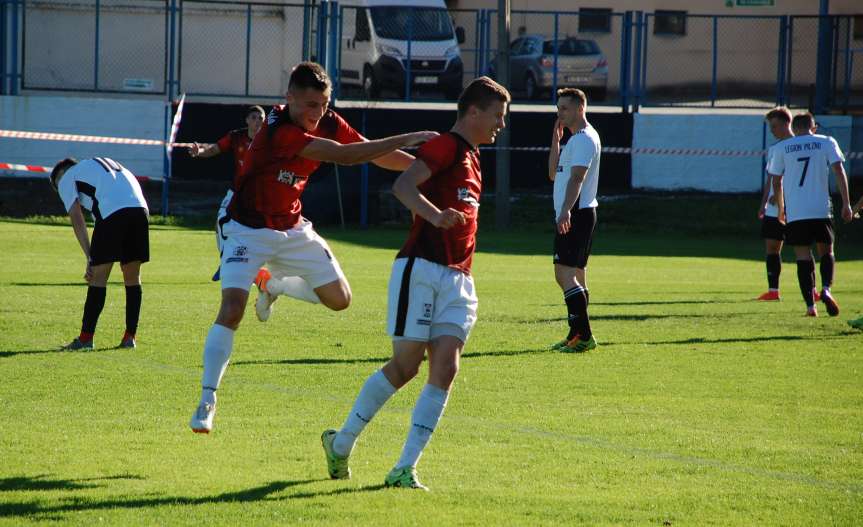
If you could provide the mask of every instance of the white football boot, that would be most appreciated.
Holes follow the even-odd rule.
[[[265,268],[261,268],[258,273],[255,279],[255,284],[259,291],[258,297],[255,304],[255,310],[258,320],[265,323],[269,318],[272,312],[272,305],[278,297],[268,291],[267,286],[268,282],[272,279],[271,273]]]
[[[209,403],[201,402],[197,408],[190,421],[190,427],[194,433],[208,434],[212,429],[216,408],[215,403]]]

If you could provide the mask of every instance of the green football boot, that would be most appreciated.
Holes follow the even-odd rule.
[[[568,339],[564,339],[558,342],[557,342],[550,347],[551,351],[555,351],[559,350],[567,345]]]
[[[321,438],[322,445],[324,450],[327,463],[328,472],[331,479],[350,479],[351,473],[348,462],[349,456],[342,457],[336,454],[333,448],[333,443],[337,435],[337,431],[333,429],[328,429],[323,432]]]
[[[429,491],[428,487],[427,487],[420,482],[417,476],[415,467],[409,467],[395,468],[385,477],[385,487],[395,487],[417,489]]]
[[[862,317],[856,319],[850,320],[847,321],[848,325],[854,328],[859,330],[863,330],[863,316],[860,316]]]
[[[592,335],[588,340],[582,340],[578,335],[569,341],[566,345],[558,350],[565,353],[581,353],[598,348],[597,347],[597,342],[594,336]]]

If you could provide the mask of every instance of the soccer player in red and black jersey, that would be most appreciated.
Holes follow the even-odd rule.
[[[234,161],[234,177],[231,185],[221,203],[217,214],[216,229],[216,235],[217,247],[221,256],[225,238],[221,231],[222,225],[227,222],[227,206],[231,199],[235,188],[243,172],[243,166],[246,153],[253,139],[262,126],[266,114],[262,107],[257,105],[249,108],[245,120],[247,127],[230,131],[213,144],[203,144],[194,143],[189,152],[192,158],[209,158],[224,152],[231,151]],[[213,281],[218,281],[220,277],[220,269],[217,270],[213,277]]]
[[[476,318],[477,300],[470,271],[475,246],[479,205],[482,183],[477,145],[492,143],[504,125],[510,96],[506,89],[487,77],[480,77],[465,88],[458,101],[458,118],[452,129],[422,146],[415,162],[394,182],[393,191],[397,198],[413,212],[414,220],[407,241],[395,258],[389,285],[388,331],[393,341],[393,359],[366,380],[340,431],[326,429],[321,437],[331,479],[350,478],[348,459],[360,433],[392,395],[416,376],[427,350],[429,359],[429,376],[413,411],[411,425],[400,459],[384,480],[387,486],[427,489],[417,478],[415,467],[443,412],[459,365],[459,358]]]
[[[370,161],[389,170],[405,170],[414,158],[397,149],[422,143],[437,136],[436,132],[418,132],[367,141],[336,113],[328,109],[331,82],[320,64],[305,62],[295,67],[291,74],[287,96],[287,105],[274,106],[246,155],[244,170],[228,208],[230,220],[221,229],[226,238],[221,263],[222,300],[220,310],[205,342],[201,400],[190,422],[193,432],[208,433],[212,428],[216,404],[216,392],[231,355],[234,334],[244,314],[250,287],[260,267],[266,264],[274,276],[285,277],[261,285],[268,296],[283,294],[323,305],[334,310],[344,310],[351,302],[351,290],[338,263],[326,242],[314,231],[310,222],[303,217],[300,197],[310,177],[323,160],[348,165]]]

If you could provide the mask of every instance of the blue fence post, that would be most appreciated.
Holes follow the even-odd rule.
[[[777,83],[776,106],[785,105],[785,79],[787,27],[787,15],[784,15],[779,18],[780,29],[779,34],[778,52],[777,61]]]
[[[309,0],[304,0],[303,13],[303,33],[302,56],[302,61],[307,61],[311,58],[309,56],[310,50],[309,42],[310,34],[310,28],[311,8]]]
[[[99,77],[99,54],[100,48],[99,44],[100,36],[100,0],[95,0],[95,20],[94,43],[95,41],[94,50],[94,90],[98,91]]]
[[[786,99],[790,104],[790,91],[792,87],[792,77],[793,55],[793,39],[794,21],[795,17],[790,16],[788,22],[788,33],[786,41],[786,71],[785,94]]]
[[[715,105],[717,94],[717,72],[718,50],[718,17],[714,16],[713,19],[713,33],[712,56],[712,70],[711,93],[711,106],[714,107]]]
[[[644,13],[640,11],[636,11],[635,16],[636,37],[635,38],[635,51],[633,69],[633,82],[632,86],[633,112],[637,112],[640,104],[641,93],[642,69],[642,41],[644,37]]]
[[[19,29],[19,20],[18,7],[20,2],[22,13],[26,8],[24,4],[24,0],[11,0],[10,4],[11,8],[10,12],[11,22],[10,49],[10,67],[8,76],[10,84],[9,94],[14,95],[18,95],[19,91],[19,80],[21,77],[19,70],[18,51]]]
[[[6,92],[6,80],[7,76],[6,69],[7,41],[7,30],[6,7],[6,0],[0,0],[0,95],[5,94]]]
[[[169,8],[168,53],[168,84],[166,92],[168,102],[173,100],[176,81],[175,73],[176,65],[176,50],[175,48],[177,28],[176,20],[177,12],[177,0],[170,0]]]
[[[816,74],[815,113],[822,113],[827,109],[830,84],[831,63],[832,55],[831,45],[832,43],[831,32],[832,28],[829,13],[829,0],[820,0],[818,27],[818,45]]]
[[[361,186],[360,191],[360,224],[363,229],[368,228],[368,201],[369,179],[368,163],[363,163],[361,167],[361,178],[360,182]],[[361,128],[361,132],[365,137],[366,133],[366,109],[362,109]]]
[[[558,41],[559,35],[559,12],[554,12],[554,17],[553,44],[554,48],[553,67],[553,81],[551,99],[556,103],[556,96],[558,81],[557,82],[558,72],[559,45]]]
[[[854,20],[850,17],[846,17],[847,24],[846,28],[845,51],[845,61],[844,84],[843,93],[846,110],[850,100],[850,79],[853,72],[851,59],[852,55],[851,42],[852,24]]]
[[[411,89],[412,85],[411,78],[411,66],[413,30],[413,21],[415,13],[413,6],[409,8],[407,39],[407,45],[406,52],[407,52],[405,68],[405,101],[411,101]]]
[[[479,42],[478,47],[478,58],[479,62],[478,69],[478,75],[484,75],[487,71],[487,62],[485,40],[486,25],[485,20],[485,9],[480,9],[478,13],[478,22],[480,28],[478,38]]]
[[[336,39],[335,52],[335,71],[336,75],[335,79],[336,87],[334,91],[334,100],[340,97],[341,79],[341,64],[344,22],[343,14],[346,7],[342,6],[337,11],[337,20],[338,34]],[[358,9],[354,9],[355,13],[355,16],[359,16]]]
[[[163,219],[168,215],[168,205],[169,181],[171,173],[171,160],[166,148],[163,149],[164,162],[163,166],[162,193],[161,207]],[[169,141],[172,121],[171,111],[172,105],[170,98],[165,106],[164,119],[164,129],[163,136]]]
[[[330,11],[328,36],[329,44],[328,42],[327,70],[331,79],[334,84],[331,95],[331,102],[334,106],[337,97],[339,85],[339,75],[338,54],[340,46],[341,30],[341,19],[338,1],[330,1]]]
[[[619,91],[621,99],[621,107],[623,112],[627,112],[628,108],[628,102],[627,98],[629,86],[630,60],[631,52],[631,33],[632,11],[627,11],[623,14],[622,21],[621,46]]]
[[[246,38],[245,61],[245,96],[249,96],[250,59],[250,47],[252,19],[252,5],[247,3],[246,18]]]
[[[326,58],[326,39],[327,17],[329,2],[324,1],[318,4],[317,44],[317,47],[315,60],[323,66],[325,66]]]

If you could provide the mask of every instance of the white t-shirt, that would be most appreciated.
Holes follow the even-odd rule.
[[[142,190],[135,176],[127,169],[112,159],[100,157],[81,161],[67,170],[60,180],[58,186],[59,194],[68,212],[76,200],[86,209],[92,212],[97,222],[106,218],[118,210],[125,208],[142,208],[148,210]]]
[[[773,196],[773,190],[772,181],[771,179],[768,189],[768,199],[765,208],[765,216],[774,218],[778,218],[778,207],[776,204],[772,204],[770,200]],[[773,157],[781,154],[781,149],[778,142],[770,147],[768,150],[767,159],[767,167],[770,167],[772,162]],[[768,171],[768,177],[770,174],[769,169]]]
[[[601,145],[599,135],[589,123],[585,128],[573,134],[561,152],[554,181],[553,198],[555,213],[559,217],[565,199],[566,189],[571,177],[571,167],[576,166],[587,167],[586,175],[575,208],[594,208],[598,206],[596,198],[600,163]]]
[[[784,140],[776,145],[780,150],[780,154],[772,158],[767,170],[770,174],[782,176],[787,222],[811,219],[831,218],[831,206],[829,188],[830,165],[837,162],[844,162],[844,157],[837,143],[833,138],[819,134],[815,135],[806,134]]]

